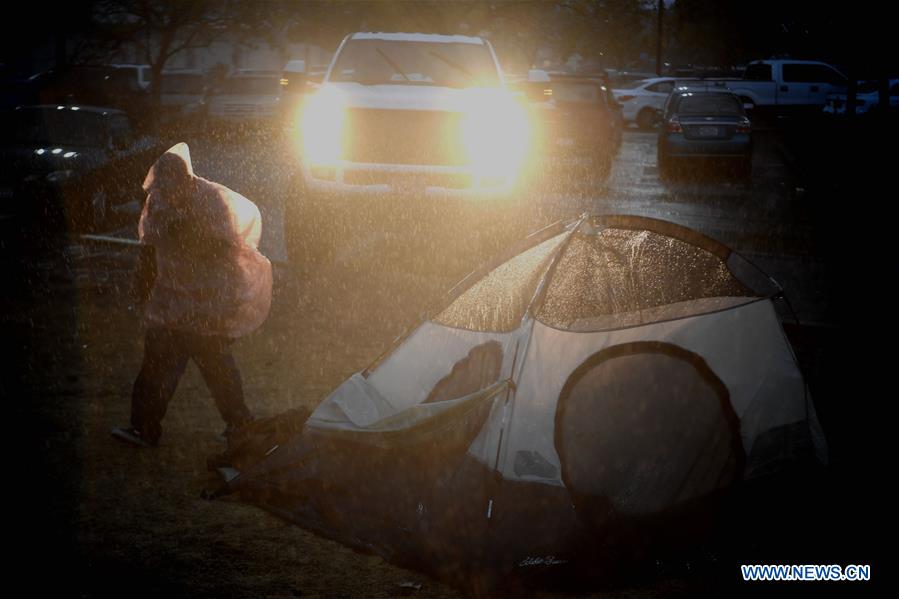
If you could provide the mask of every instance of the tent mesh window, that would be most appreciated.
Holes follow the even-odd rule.
[[[735,278],[722,258],[705,249],[683,241],[644,229],[607,228],[594,235],[576,234],[560,259],[537,318],[550,326],[574,330],[595,330],[628,326],[702,313],[734,306],[760,296]]]
[[[437,323],[452,327],[478,331],[505,332],[517,329],[555,250],[567,235],[562,233],[534,246],[495,268],[486,276],[469,288],[432,320]]]

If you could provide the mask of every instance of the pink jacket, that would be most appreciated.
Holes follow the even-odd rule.
[[[234,338],[242,336],[258,328],[266,318],[270,308],[272,289],[272,265],[257,249],[261,234],[261,220],[258,208],[244,196],[224,186],[193,175],[188,146],[181,142],[164,153],[151,168],[144,183],[144,189],[148,195],[139,223],[139,237],[141,242],[155,247],[157,274],[145,313],[145,324],[209,335],[219,335]]]

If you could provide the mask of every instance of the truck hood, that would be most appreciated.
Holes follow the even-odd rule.
[[[338,83],[327,83],[322,86],[321,92],[329,88],[337,92],[349,108],[363,108],[409,110],[458,111],[466,110],[480,97],[505,92],[500,88],[473,88],[463,89],[435,86],[403,85],[390,84],[380,85],[364,85],[352,82],[342,82]]]

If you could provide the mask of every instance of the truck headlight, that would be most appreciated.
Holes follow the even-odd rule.
[[[462,140],[467,161],[471,164],[477,175],[490,178],[499,177],[511,180],[517,176],[528,150],[530,139],[530,128],[525,109],[509,95],[504,92],[488,92],[473,94],[462,121]]]
[[[304,157],[308,164],[325,165],[333,164],[340,158],[345,117],[345,108],[340,94],[332,88],[323,88],[309,98],[301,113],[300,122],[300,133],[302,140],[302,148]]]

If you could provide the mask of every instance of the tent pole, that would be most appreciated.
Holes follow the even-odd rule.
[[[535,319],[534,314],[542,299],[546,288],[560,260],[561,255],[565,252],[575,232],[577,232],[588,217],[588,213],[583,213],[556,250],[549,265],[539,283],[523,316],[519,327],[527,324],[529,328],[526,336],[521,361],[516,365],[519,344],[516,345],[516,352],[509,378],[509,388],[504,406],[510,406],[508,414],[504,414],[500,430],[500,434],[497,444],[496,458],[494,466],[495,475],[500,476],[499,464],[505,462],[508,445],[504,445],[506,424],[512,421],[515,405],[514,398],[517,393],[518,381],[522,372],[532,336]],[[492,515],[493,507],[493,498],[491,493],[488,504],[488,514]]]

